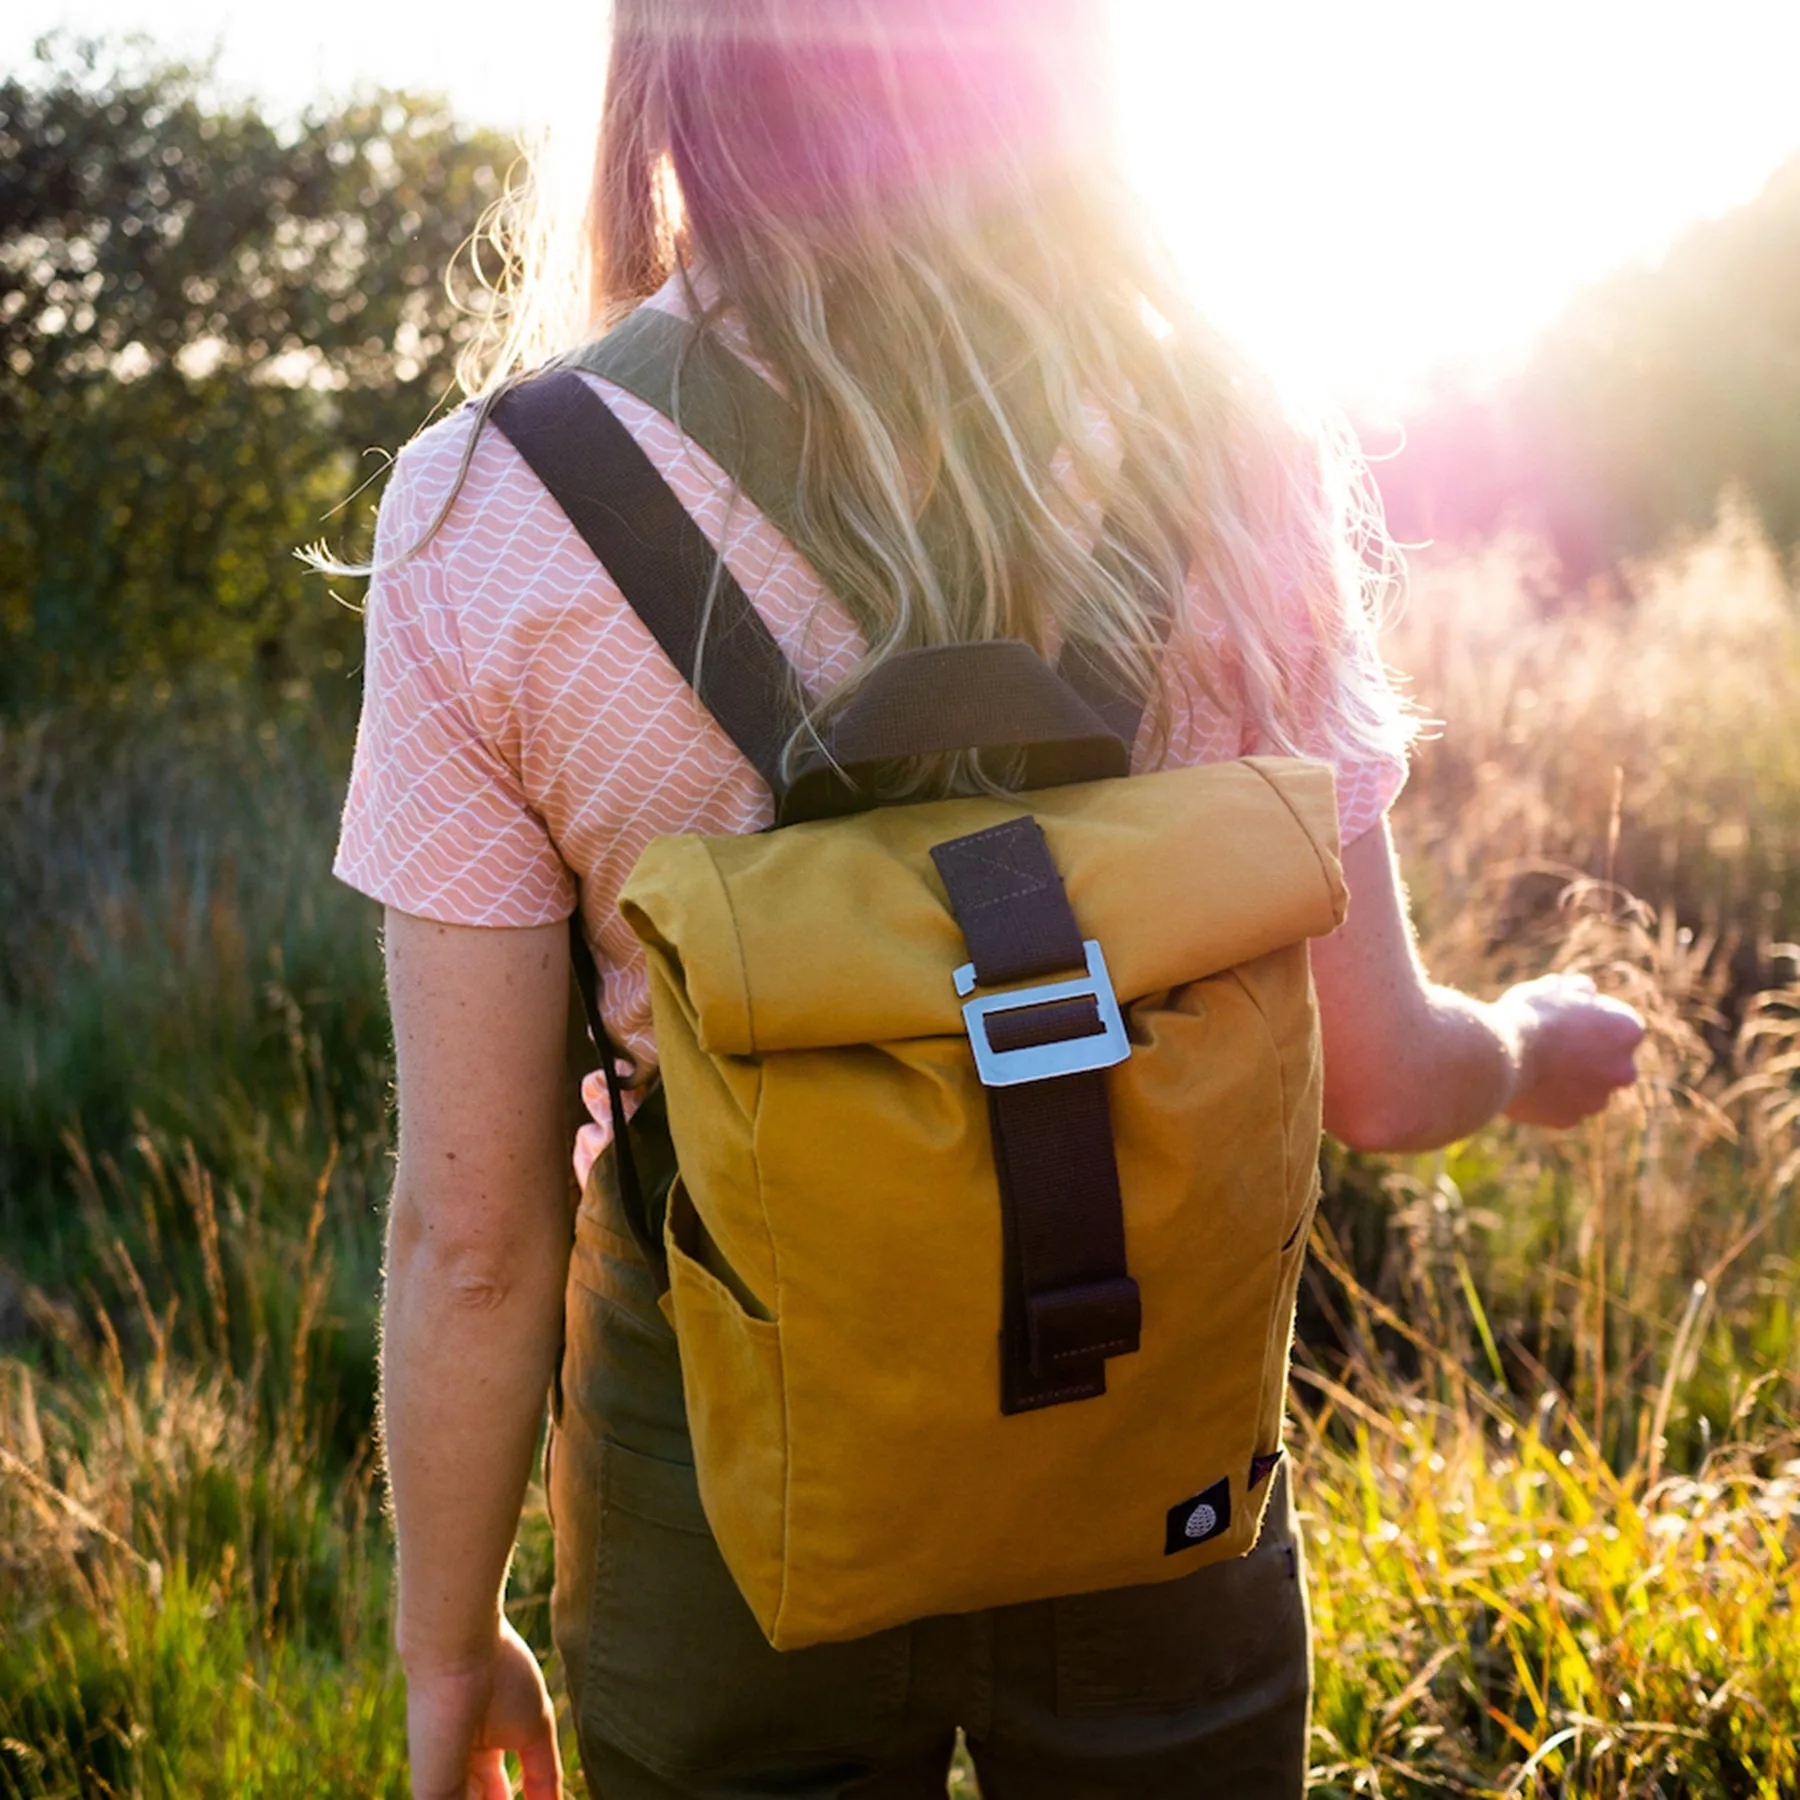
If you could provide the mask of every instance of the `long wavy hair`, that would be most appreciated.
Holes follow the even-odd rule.
[[[1115,143],[1104,0],[614,0],[610,57],[584,241],[585,330],[601,330],[679,275],[699,333],[730,330],[796,404],[802,426],[796,545],[863,633],[868,653],[809,721],[811,731],[893,653],[918,646],[1012,636],[1046,651],[1079,642],[1147,703],[1160,736],[1170,724],[1156,670],[1164,645],[1148,595],[1161,596],[1216,702],[1241,714],[1266,748],[1360,758],[1404,743],[1409,725],[1368,645],[1367,612],[1392,582],[1394,556],[1348,433],[1295,422],[1268,381],[1197,315],[1121,172]],[[514,378],[533,331],[559,310],[542,247],[516,298],[512,332],[476,383],[489,395]]]

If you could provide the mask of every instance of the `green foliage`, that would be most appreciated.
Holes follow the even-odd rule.
[[[444,274],[502,191],[511,153],[493,134],[462,129],[438,103],[382,94],[282,126],[210,98],[204,71],[53,39],[25,72],[0,81],[0,708],[104,695],[113,688],[206,666],[223,679],[312,677],[355,661],[355,626],[292,557],[355,486],[364,452],[403,443],[452,392],[454,358],[481,321],[447,291]]]
[[[329,851],[343,773],[303,706],[264,730],[227,714],[184,719],[174,706],[115,741],[86,716],[0,731],[0,1089],[0,1236],[19,1275],[60,1294],[90,1293],[138,1320],[136,1344],[154,1341],[132,1269],[152,1271],[177,1309],[171,1346],[200,1364],[223,1363],[272,1415],[281,1409],[294,1331],[304,1337],[310,1407],[334,1454],[349,1455],[368,1437],[372,1407],[376,1223],[389,1175],[390,1047],[372,905],[329,880]]]
[[[336,1795],[405,1798],[403,1687],[377,1630],[369,1632],[349,1657],[308,1651],[286,1637],[261,1642],[254,1617],[228,1585],[197,1585],[179,1570],[156,1581],[123,1579],[108,1594],[108,1608],[73,1608],[0,1647],[0,1796],[13,1800],[83,1795],[216,1796],[218,1800]]]
[[[1715,1457],[1704,1479],[1646,1485],[1639,1470],[1620,1480],[1555,1408],[1520,1416],[1497,1406],[1490,1416],[1402,1401],[1353,1431],[1344,1450],[1310,1452],[1312,1511],[1314,1628],[1335,1653],[1320,1660],[1315,1712],[1318,1800],[1365,1792],[1414,1797],[1503,1793],[1686,1800],[1779,1800],[1800,1786],[1800,1748],[1791,1729],[1800,1658],[1792,1621],[1799,1583],[1780,1524],[1792,1511],[1793,1474],[1761,1471],[1741,1449]]]

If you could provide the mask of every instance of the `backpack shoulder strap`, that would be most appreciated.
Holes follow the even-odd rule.
[[[783,790],[781,759],[795,719],[796,677],[771,633],[713,548],[624,426],[576,373],[551,370],[506,391],[489,414],[538,476],[681,675],[778,798]],[[654,1110],[654,1095],[628,1125],[617,1055],[603,1020],[600,975],[583,932],[578,908],[570,922],[570,955],[585,1018],[607,1084],[620,1200],[632,1232],[659,1286],[667,1287],[666,1265],[652,1201],[665,1200],[671,1163],[655,1128],[639,1131],[639,1123]]]
[[[645,304],[604,337],[573,352],[561,364],[600,375],[670,418],[716,462],[790,543],[799,543],[796,506],[801,440],[799,418],[792,404],[755,370],[692,322]],[[1131,752],[1145,711],[1142,700],[1121,686],[1116,674],[1081,646],[1069,646],[1057,671]],[[1165,595],[1145,587],[1141,597],[1160,637],[1166,639],[1174,621]],[[1102,537],[1107,536],[1111,520],[1103,522]]]
[[[690,321],[645,304],[605,336],[572,352],[561,364],[599,375],[660,412],[698,444],[790,542],[797,537],[796,489],[801,456],[799,417],[791,403],[754,369]]]
[[[782,792],[782,752],[798,721],[796,675],[770,631],[723,561],[623,424],[577,374],[564,368],[545,372],[505,392],[490,415],[542,481],[681,675],[774,793]]]

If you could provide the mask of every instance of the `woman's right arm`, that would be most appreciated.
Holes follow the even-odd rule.
[[[1430,982],[1419,958],[1385,820],[1345,848],[1342,865],[1351,900],[1345,924],[1310,947],[1324,1046],[1326,1130],[1355,1149],[1417,1152],[1464,1138],[1500,1112],[1525,1123],[1564,1127],[1602,1109],[1613,1090],[1632,1083],[1644,1023],[1630,1006],[1598,995],[1585,976],[1548,976],[1514,987],[1490,1004]]]

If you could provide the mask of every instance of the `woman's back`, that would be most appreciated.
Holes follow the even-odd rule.
[[[624,879],[651,838],[683,832],[735,833],[762,830],[774,813],[769,790],[727,740],[506,437],[488,427],[462,466],[480,415],[470,408],[425,433],[404,452],[383,508],[370,622],[365,706],[335,872],[352,885],[411,915],[482,926],[535,926],[565,918],[577,902],[602,971],[608,1029],[643,1067],[655,1064],[643,951],[616,910]],[[642,399],[588,376],[732,570],[812,696],[831,693],[867,654],[864,638],[803,557],[694,441]],[[1209,641],[1196,632],[1176,634],[1160,668],[1163,734],[1145,725],[1136,766],[1183,766],[1271,748],[1201,665]],[[1321,729],[1295,747],[1335,761],[1342,841],[1351,842],[1382,818],[1405,777],[1399,745],[1349,755]],[[577,1164],[582,1180],[605,1137],[604,1093],[589,1092],[594,1117]],[[416,556],[384,560],[421,538],[453,492],[456,503]],[[680,281],[672,280],[651,304],[685,312]],[[1105,415],[1090,407],[1090,429],[1104,441]],[[1368,636],[1359,645],[1378,674]]]

